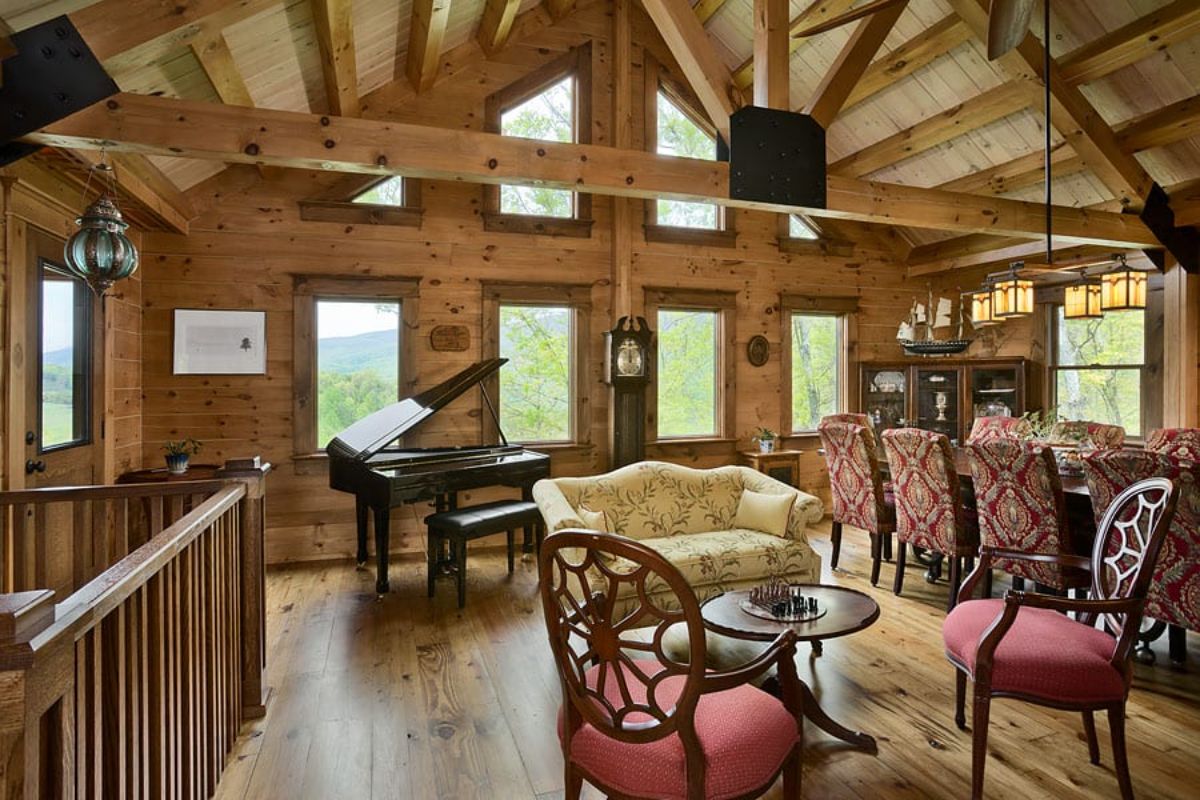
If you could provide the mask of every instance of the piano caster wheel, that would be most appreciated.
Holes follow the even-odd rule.
[[[381,596],[386,595],[390,591],[389,587],[389,583],[386,581],[376,581],[376,593]]]

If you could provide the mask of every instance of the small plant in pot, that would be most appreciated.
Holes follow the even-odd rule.
[[[757,442],[761,453],[771,453],[775,451],[776,443],[778,439],[777,433],[765,427],[758,427],[752,439]]]
[[[187,470],[190,457],[197,454],[201,448],[201,444],[194,439],[189,438],[177,441],[169,441],[163,445],[168,472],[172,474],[184,474]]]

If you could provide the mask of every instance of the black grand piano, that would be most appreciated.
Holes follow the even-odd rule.
[[[489,486],[520,487],[524,499],[529,499],[533,483],[549,475],[550,457],[507,442],[483,382],[508,361],[502,357],[478,362],[436,386],[373,413],[349,426],[327,444],[331,489],[355,494],[357,531],[357,560],[360,566],[367,562],[367,529],[369,513],[373,511],[377,562],[377,592],[387,593],[390,509],[403,504],[433,501],[439,511],[456,507],[458,491]],[[438,448],[406,448],[393,446],[397,439],[415,430],[433,414],[478,384],[486,407],[496,422],[502,444]]]

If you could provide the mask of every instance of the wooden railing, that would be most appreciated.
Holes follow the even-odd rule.
[[[49,506],[67,504],[72,520],[87,520],[88,540],[70,536],[92,558],[72,558],[72,581],[101,569],[59,604],[51,588],[23,588],[47,577],[52,551],[38,542],[56,532],[43,525],[9,527],[6,573],[18,591],[0,595],[0,798],[202,798],[212,795],[242,722],[264,713],[265,633],[263,567],[263,508],[267,467],[224,471],[221,480],[171,484],[64,488],[0,493],[0,507],[16,520],[50,520]]]

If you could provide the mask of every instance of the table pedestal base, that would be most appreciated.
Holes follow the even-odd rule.
[[[844,742],[866,753],[874,755],[878,752],[877,742],[871,735],[862,732],[850,730],[828,716],[807,684],[799,680],[802,696],[803,714],[806,719],[830,736]],[[773,676],[762,685],[762,689],[776,696],[781,696],[781,689],[778,679]]]

